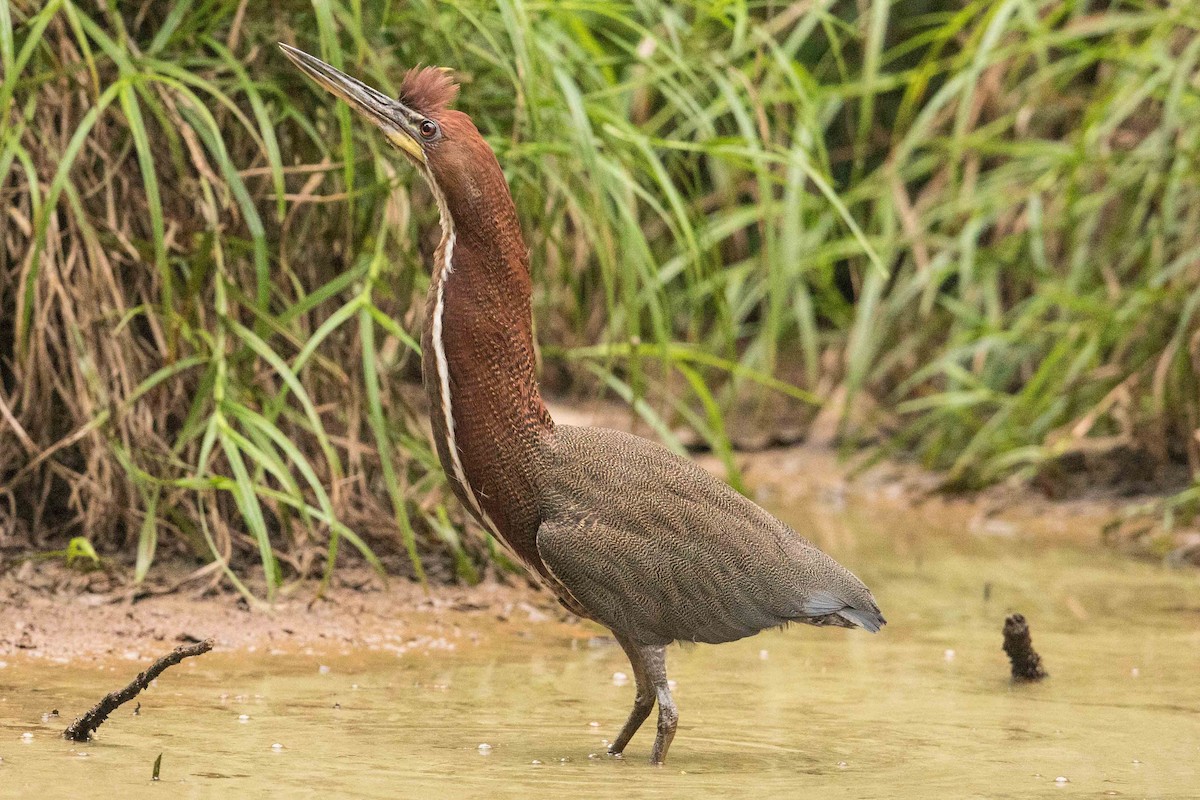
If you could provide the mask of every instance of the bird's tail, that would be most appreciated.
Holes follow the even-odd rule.
[[[821,570],[824,579],[822,587],[807,594],[801,606],[802,615],[798,621],[820,626],[860,627],[875,634],[887,623],[874,597],[868,588],[854,575],[828,556],[814,549],[820,561],[825,561]]]
[[[887,621],[875,605],[872,609],[864,609],[849,607],[844,608],[837,612],[839,616],[856,626],[863,628],[873,633],[877,633]]]

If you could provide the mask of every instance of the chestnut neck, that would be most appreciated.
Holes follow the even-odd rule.
[[[514,205],[502,172],[490,148],[479,137],[470,169],[447,172],[443,164],[429,163],[426,176],[438,201],[443,237],[435,253],[423,345],[423,364],[435,443],[453,489],[466,508],[525,563],[538,569],[535,538],[541,514],[537,477],[541,451],[553,433],[553,422],[538,390],[531,312],[531,283],[528,260]]]

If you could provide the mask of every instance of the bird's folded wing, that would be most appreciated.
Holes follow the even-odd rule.
[[[675,640],[717,643],[734,640],[793,620],[828,625],[860,625],[874,631],[884,622],[870,593],[856,577],[776,518],[690,462],[645,439],[606,429],[558,426],[556,449],[541,472],[544,500],[536,547],[544,563],[580,607],[610,628],[643,644],[660,644]]]
[[[555,578],[588,613],[611,629],[644,644],[663,644],[677,640],[715,643],[735,640],[788,621],[775,606],[775,591],[756,576],[738,569],[734,558],[715,558],[698,550],[696,537],[648,536],[616,529],[594,519],[543,521],[536,538],[539,554]]]

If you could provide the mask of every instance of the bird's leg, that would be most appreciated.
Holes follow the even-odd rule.
[[[617,737],[608,749],[609,754],[620,755],[628,743],[648,716],[654,705],[655,693],[647,672],[642,649],[632,642],[619,635],[613,634],[631,662],[636,684],[636,694],[633,709]]]
[[[670,693],[665,666],[665,654],[666,650],[664,646],[643,646],[641,650],[645,668],[659,706],[657,732],[650,759],[652,764],[663,764],[676,731],[678,719],[678,713]]]

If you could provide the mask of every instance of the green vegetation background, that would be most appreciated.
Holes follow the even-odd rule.
[[[28,547],[59,548],[74,534],[135,555],[138,581],[164,549],[214,561],[237,583],[260,562],[267,594],[290,576],[326,573],[347,545],[394,571],[472,579],[503,556],[452,506],[422,430],[418,343],[434,209],[413,175],[376,134],[302,78],[273,46],[286,40],[389,92],[411,64],[453,66],[464,84],[458,106],[471,112],[505,166],[531,248],[546,376],[564,391],[607,392],[630,403],[673,447],[684,424],[732,465],[726,426],[785,396],[804,425],[822,404],[848,408],[846,438],[878,436],[884,452],[910,453],[963,487],[1046,472],[1079,447],[1122,448],[1155,477],[1200,470],[1200,76],[1200,2],[645,0],[486,1],[0,0],[0,532]],[[1162,506],[1168,516],[1190,513],[1200,492],[1194,481]]]

